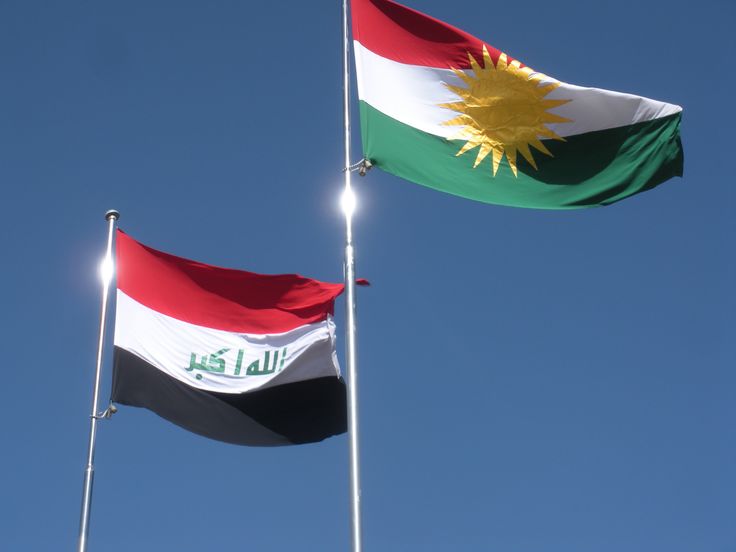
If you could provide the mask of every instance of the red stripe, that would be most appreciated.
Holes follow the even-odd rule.
[[[463,31],[420,12],[389,0],[351,0],[353,38],[372,52],[386,58],[402,63],[429,67],[466,69],[470,68],[468,52],[483,66],[482,49],[484,42]],[[495,48],[485,45],[495,65],[500,54]]]
[[[343,284],[326,283],[293,274],[281,275],[266,275],[212,266],[168,254],[145,246],[118,229],[116,247],[118,288],[131,298],[158,312],[189,323],[221,330],[245,333],[281,333],[309,323],[323,321],[334,309],[334,299],[343,292]]]

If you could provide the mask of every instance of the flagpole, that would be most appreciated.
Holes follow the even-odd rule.
[[[355,261],[352,237],[352,217],[355,207],[355,197],[351,183],[349,89],[349,45],[348,0],[342,0],[343,65],[343,107],[344,129],[344,189],[342,199],[342,205],[345,216],[346,230],[345,255],[346,305],[346,347],[348,382],[348,425],[350,457],[350,480],[352,535],[352,552],[362,552],[362,538],[360,496],[360,471],[358,429],[358,394],[355,317]]]
[[[78,547],[78,552],[85,552],[87,548],[93,482],[94,476],[94,457],[97,425],[98,419],[108,416],[115,411],[111,408],[103,414],[98,414],[99,393],[107,308],[109,290],[114,270],[114,262],[112,256],[112,249],[115,225],[120,215],[116,210],[109,210],[105,215],[108,225],[108,233],[106,254],[100,267],[102,282],[102,301],[94,387],[91,413],[90,418],[90,429],[88,445],[87,462],[84,478]]]

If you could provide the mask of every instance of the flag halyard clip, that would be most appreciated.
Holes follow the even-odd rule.
[[[116,406],[111,402],[108,406],[104,411],[98,413],[92,417],[99,420],[104,419],[110,419],[118,410]]]
[[[352,172],[357,171],[360,176],[365,176],[367,172],[371,169],[373,165],[369,159],[364,158],[359,161],[343,169],[342,172],[346,172],[348,171]]]

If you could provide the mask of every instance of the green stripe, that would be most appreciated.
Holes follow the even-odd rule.
[[[571,136],[564,141],[549,140],[544,143],[554,157],[532,150],[538,171],[518,155],[518,177],[514,177],[505,156],[494,178],[489,154],[474,170],[473,163],[479,150],[475,149],[456,157],[464,142],[447,140],[421,131],[392,119],[361,100],[361,123],[364,157],[387,172],[431,188],[478,201],[509,206],[551,209],[568,209],[607,205],[651,188],[674,176],[682,176],[683,154],[679,135],[680,113],[670,116],[629,126]]]

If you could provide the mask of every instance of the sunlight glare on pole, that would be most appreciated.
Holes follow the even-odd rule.
[[[106,255],[100,264],[99,271],[102,282],[106,285],[109,285],[112,279],[114,272],[114,263],[111,255]]]
[[[355,211],[357,206],[357,199],[355,194],[351,188],[346,188],[343,192],[341,198],[341,207],[343,212],[347,218],[351,218]]]

